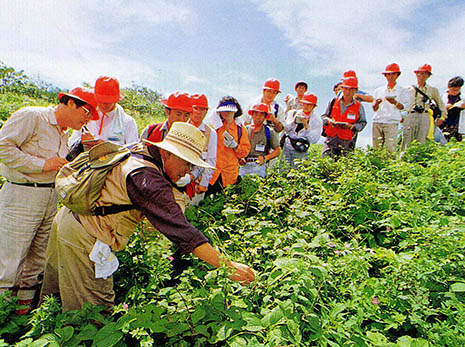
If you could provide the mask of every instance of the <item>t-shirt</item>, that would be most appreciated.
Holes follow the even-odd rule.
[[[265,128],[263,125],[262,128],[258,133],[253,133],[252,127],[248,127],[248,131],[249,139],[251,145],[251,149],[248,157],[254,157],[263,156],[269,154],[265,151],[267,142]],[[279,147],[279,139],[277,133],[270,127],[268,127],[270,131],[270,144],[269,153],[275,148]]]

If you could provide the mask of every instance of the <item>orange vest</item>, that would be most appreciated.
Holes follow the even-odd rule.
[[[352,124],[355,124],[359,118],[359,114],[361,103],[356,100],[347,108],[343,114],[341,112],[341,99],[337,98],[334,103],[331,111],[330,118],[337,122],[344,122]],[[339,127],[331,126],[333,125],[329,124],[325,128],[325,133],[330,137],[337,137],[343,140],[352,140],[354,135],[353,131],[349,129],[343,129]]]

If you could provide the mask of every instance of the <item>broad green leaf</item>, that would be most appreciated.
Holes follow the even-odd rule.
[[[99,330],[96,335],[94,341],[92,345],[94,347],[111,347],[115,345],[120,341],[123,336],[122,332],[116,328],[116,323],[110,323]]]
[[[87,325],[83,327],[77,336],[82,340],[93,340],[98,330],[95,326],[91,324],[87,324]]]
[[[451,285],[450,290],[453,292],[465,292],[465,283],[461,282],[458,282]]]
[[[205,317],[206,313],[205,309],[201,307],[197,307],[194,312],[193,312],[191,316],[192,316],[192,323],[195,324],[201,320]]]

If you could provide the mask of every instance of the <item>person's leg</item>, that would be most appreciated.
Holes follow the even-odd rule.
[[[418,116],[418,127],[416,139],[420,144],[425,144],[426,142],[427,137],[431,124],[429,116],[424,113]]]
[[[406,149],[408,147],[415,137],[416,119],[419,115],[416,113],[407,113],[407,114],[404,119],[403,125],[402,140],[401,146],[401,150],[403,153]]]
[[[90,235],[82,226],[68,209],[64,210],[62,218],[57,223],[57,241],[58,277],[60,294],[63,311],[67,311],[75,309],[80,309],[85,302],[110,306],[114,304],[113,276],[108,277],[107,279],[95,278],[95,264],[89,259],[89,255],[97,239]]]
[[[385,124],[379,123],[373,123],[372,130],[372,142],[373,148],[380,148],[384,144],[384,140],[383,125]]]
[[[397,140],[398,124],[384,124],[384,136],[385,146],[387,151],[391,156],[395,157],[397,150]]]

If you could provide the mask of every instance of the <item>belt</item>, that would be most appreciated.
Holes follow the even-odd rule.
[[[17,185],[32,187],[39,188],[55,188],[55,183],[34,183],[30,182],[26,183],[20,183],[8,181],[9,183]]]
[[[248,162],[254,162],[259,158],[257,157],[249,157],[245,159],[247,163]]]

